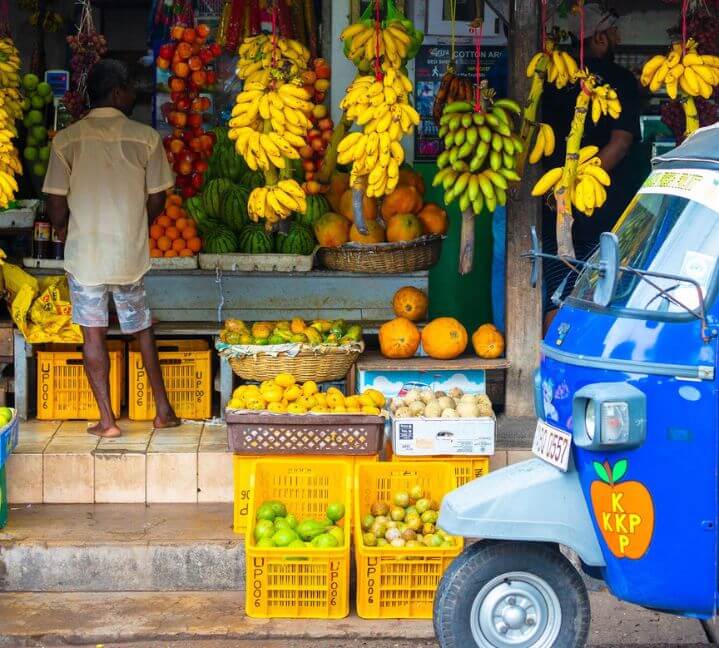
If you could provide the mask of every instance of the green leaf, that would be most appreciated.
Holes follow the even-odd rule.
[[[619,481],[626,473],[628,468],[628,461],[625,459],[619,460],[621,461],[616,462],[612,470],[612,478],[615,483]]]
[[[606,483],[610,483],[610,478],[608,473],[604,466],[600,462],[593,462],[593,466],[596,472],[600,479]]]

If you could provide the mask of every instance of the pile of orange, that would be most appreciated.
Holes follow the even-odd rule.
[[[150,256],[156,258],[188,257],[193,256],[199,252],[202,246],[202,242],[199,236],[194,222],[183,208],[181,196],[175,194],[168,194],[163,212],[156,218],[150,228],[149,235]]]

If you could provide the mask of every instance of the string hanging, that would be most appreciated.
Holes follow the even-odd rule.
[[[277,66],[277,46],[278,38],[277,34],[278,12],[278,8],[276,4],[273,4],[271,14],[272,36],[271,64],[272,69]]]
[[[547,35],[546,26],[548,21],[547,14],[547,6],[548,0],[541,0],[540,6],[541,18],[541,50],[546,53],[546,47]]]
[[[685,55],[686,53],[687,31],[687,17],[689,0],[683,0],[682,5],[682,54]]]
[[[577,10],[579,11],[580,31],[579,37],[580,41],[580,57],[579,66],[580,70],[584,70],[584,59],[585,53],[584,49],[585,39],[585,22],[584,5],[583,1],[580,1],[577,6]]]
[[[475,49],[475,93],[474,112],[482,112],[481,97],[481,46],[483,34],[483,20],[477,19],[478,25],[470,26],[470,30],[473,34]]]
[[[450,20],[451,33],[450,40],[450,64],[454,66],[455,60],[456,38],[456,10],[457,0],[449,0]]]
[[[375,45],[376,43],[375,52],[375,78],[379,81],[383,79],[380,61],[380,49],[381,33],[380,10],[380,0],[375,0]]]

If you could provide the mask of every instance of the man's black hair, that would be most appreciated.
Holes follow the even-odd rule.
[[[94,107],[108,98],[111,92],[117,88],[127,88],[130,82],[129,71],[126,65],[120,61],[112,59],[102,59],[93,66],[88,75],[86,87],[91,107]]]

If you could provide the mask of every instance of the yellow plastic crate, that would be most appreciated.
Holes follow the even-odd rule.
[[[263,456],[235,454],[233,458],[234,493],[234,533],[244,534],[246,530],[249,510],[249,506],[252,493],[250,486],[250,478],[257,461],[263,458]],[[358,462],[377,462],[379,458],[377,454],[368,456],[327,456],[327,460],[341,459],[351,461],[353,471]],[[308,458],[317,459],[324,458],[320,456],[304,455],[282,455],[277,458],[296,460],[295,461],[301,462]],[[352,507],[346,510],[347,519],[351,525]]]
[[[311,618],[334,619],[347,617],[349,610],[350,546],[351,537],[350,524],[343,524],[345,540],[342,547],[327,549],[314,549],[258,548],[253,539],[255,508],[267,500],[279,500],[300,520],[307,518],[322,519],[329,504],[336,501],[343,502],[347,511],[351,508],[352,462],[340,459],[317,459],[304,456],[301,462],[287,458],[258,459],[250,478],[251,499],[248,513],[249,525],[245,540],[246,562],[246,613],[253,618]]]
[[[178,417],[189,419],[206,419],[211,417],[212,397],[211,353],[207,342],[203,340],[157,340],[157,347],[162,373],[170,402]],[[136,344],[132,344],[129,353],[129,410],[128,415],[131,420],[145,421],[154,419],[156,414],[154,399],[141,354]]]
[[[41,420],[68,420],[73,419],[90,420],[99,418],[99,411],[84,369],[81,345],[71,345],[64,350],[61,345],[53,345],[49,350],[37,351],[37,418]],[[109,379],[111,405],[115,416],[119,416],[121,406],[123,374],[124,342],[117,340],[108,340],[108,348],[110,363]]]
[[[483,476],[489,473],[489,464],[490,460],[488,456],[474,456],[470,457],[456,456],[426,456],[416,457],[398,456],[391,453],[391,460],[394,462],[434,462],[439,461],[451,464],[454,470],[457,488],[469,482]]]
[[[360,464],[355,471],[354,504],[354,534],[357,577],[356,599],[358,616],[369,619],[390,618],[432,618],[434,597],[442,575],[456,556],[463,550],[463,540],[458,538],[453,548],[416,548],[366,547],[362,539],[361,519],[376,501],[389,502],[393,493],[409,489],[418,483],[432,498],[441,501],[444,495],[455,488],[455,478],[452,466],[445,462],[382,462],[375,464]]]

